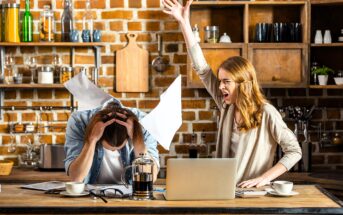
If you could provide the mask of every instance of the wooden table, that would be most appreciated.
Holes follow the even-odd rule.
[[[165,201],[161,193],[155,193],[156,200],[148,201],[135,201],[127,199],[109,199],[107,204],[100,199],[93,200],[90,196],[75,198],[64,197],[59,194],[45,194],[41,191],[22,189],[17,185],[2,184],[2,190],[0,194],[0,214],[30,213],[31,214],[105,214],[109,213],[122,214],[221,214],[225,214],[229,213],[238,214],[291,214],[343,214],[342,203],[320,188],[314,185],[296,185],[294,190],[301,194],[290,197],[280,197],[266,196],[258,198],[237,198],[232,200],[204,201]]]

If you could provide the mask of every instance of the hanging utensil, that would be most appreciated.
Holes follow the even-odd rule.
[[[153,69],[157,72],[161,72],[160,73],[164,72],[167,68],[169,64],[168,60],[164,59],[162,55],[163,46],[162,37],[159,33],[157,37],[158,43],[158,55],[157,57],[153,59],[152,64]]]

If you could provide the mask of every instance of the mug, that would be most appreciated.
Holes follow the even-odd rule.
[[[275,182],[271,182],[271,186],[275,191],[276,192],[282,194],[288,194],[292,192],[293,186],[293,182],[285,181],[273,181]]]
[[[82,182],[66,182],[65,184],[66,190],[69,194],[73,194],[75,195],[80,194],[84,191],[85,187],[85,184]]]
[[[82,38],[83,42],[91,42],[91,35],[90,30],[83,30],[82,33]]]
[[[79,40],[79,34],[78,30],[71,30],[69,34],[70,40],[72,42],[78,42]]]
[[[99,30],[94,30],[93,33],[93,41],[96,42],[101,42],[101,31]]]

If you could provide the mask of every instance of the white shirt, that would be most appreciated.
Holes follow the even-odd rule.
[[[109,149],[104,148],[104,154],[99,173],[99,175],[97,179],[97,183],[100,184],[116,184],[121,182],[121,176],[123,172],[123,166],[119,151],[115,150],[116,151],[107,150]]]

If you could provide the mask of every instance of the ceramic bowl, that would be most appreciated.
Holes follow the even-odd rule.
[[[336,85],[343,85],[343,77],[334,77],[334,78]]]

